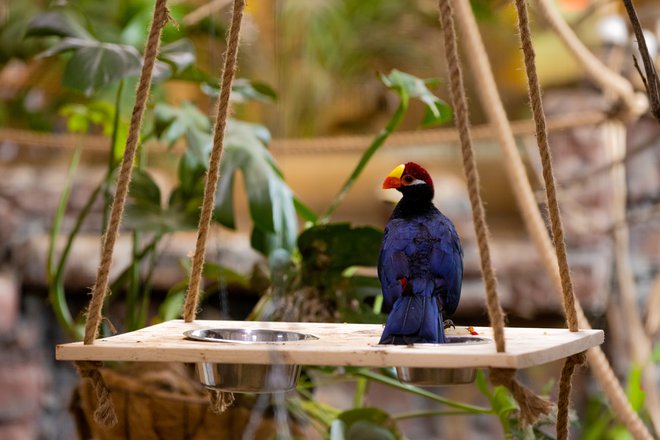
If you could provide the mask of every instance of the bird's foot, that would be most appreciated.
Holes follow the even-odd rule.
[[[445,319],[443,325],[445,330],[451,327],[453,329],[455,329],[456,328],[452,320],[450,319]]]

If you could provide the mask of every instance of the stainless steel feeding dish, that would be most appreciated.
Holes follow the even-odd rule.
[[[421,386],[440,386],[472,383],[475,379],[476,375],[476,368],[445,368],[397,367],[396,369],[398,378],[400,382]],[[489,339],[477,337],[459,336],[447,336],[447,343],[465,345],[484,344],[490,342]],[[446,344],[414,344],[424,346],[441,346]]]
[[[204,362],[196,364],[198,375],[201,383],[207,387],[227,391],[242,393],[268,393],[288,391],[295,388],[300,374],[301,365],[267,364],[225,364]],[[263,329],[243,329],[229,328],[227,329],[200,329],[183,332],[187,338],[202,341],[241,344],[271,344],[295,342],[300,342],[317,338],[312,335],[295,332]]]

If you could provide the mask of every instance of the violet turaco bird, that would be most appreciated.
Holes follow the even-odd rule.
[[[433,204],[434,186],[429,173],[413,161],[395,168],[384,181],[382,189],[396,189],[403,194],[387,223],[379,256],[378,269],[384,300],[384,311],[390,311],[380,342],[386,344],[447,343],[444,330],[454,324],[446,318],[454,313],[459,303],[463,274],[463,255],[461,243],[452,221],[440,212]]]

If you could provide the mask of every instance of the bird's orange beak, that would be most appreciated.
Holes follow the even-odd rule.
[[[401,164],[394,169],[386,178],[383,183],[382,189],[386,189],[399,188],[401,185],[401,177],[403,174],[406,165]]]

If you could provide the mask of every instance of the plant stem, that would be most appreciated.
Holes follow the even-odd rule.
[[[79,232],[83,223],[97,199],[104,184],[102,181],[94,190],[78,215],[62,252],[54,275],[50,277],[49,286],[50,284],[49,294],[50,300],[53,306],[56,317],[65,330],[75,339],[82,339],[81,329],[78,328],[72,318],[66,300],[64,285],[63,286],[65,268],[75,239]],[[51,232],[51,243],[53,243],[53,237],[56,237],[56,233]],[[49,268],[53,269],[50,262]]]
[[[131,267],[129,266],[114,280],[110,287],[110,291],[117,291],[128,282],[128,276],[130,275]],[[160,239],[160,235],[157,235],[146,245],[143,247],[137,255],[137,259],[141,260],[156,249]]]
[[[49,245],[46,265],[49,290],[49,299],[53,307],[56,318],[62,327],[71,335],[75,335],[75,324],[70,313],[64,292],[64,288],[61,281],[62,276],[58,276],[58,272],[54,267],[54,256],[62,221],[68,204],[73,181],[73,177],[78,166],[81,154],[81,149],[79,145],[75,151],[70,164],[67,175],[67,180],[57,207],[50,233]],[[63,253],[61,259],[65,258]]]
[[[375,152],[381,147],[402,121],[407,109],[407,103],[401,100],[395,112],[388,122],[385,128],[380,131],[369,147],[363,154],[360,160],[352,173],[342,187],[331,204],[322,216],[318,219],[317,223],[323,224],[328,223],[332,215],[342,202],[364,169]]]
[[[460,415],[474,415],[474,411],[469,411],[455,410],[451,411],[435,410],[421,410],[417,411],[412,411],[395,415],[391,417],[396,420],[401,420],[414,418],[427,417],[439,416]]]
[[[382,307],[384,299],[383,294],[381,293],[377,295],[376,294],[374,301],[373,307],[372,309],[374,314],[380,314],[382,311]]]
[[[353,402],[353,408],[360,408],[364,407],[364,400],[369,383],[367,378],[361,377],[357,379],[355,392]]]
[[[450,400],[418,387],[412,385],[404,384],[395,379],[386,376],[363,368],[353,371],[356,376],[365,378],[405,391],[418,395],[443,404],[475,414],[493,414],[493,411],[489,408],[482,407],[463,403]]]

